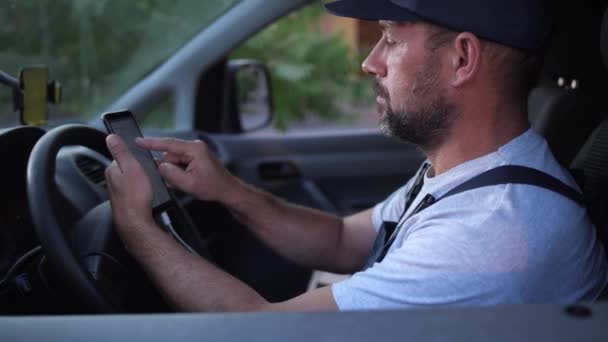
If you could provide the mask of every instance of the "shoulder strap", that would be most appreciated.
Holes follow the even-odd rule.
[[[508,184],[521,184],[539,187],[559,194],[569,199],[583,207],[586,207],[586,202],[583,194],[556,178],[544,172],[529,167],[514,165],[505,165],[485,172],[461,184],[450,191],[440,198],[436,199],[430,194],[425,197],[412,214],[412,216],[426,209],[441,200],[468,191],[489,186]]]
[[[528,167],[513,165],[506,165],[490,170],[475,177],[453,189],[439,199],[440,200],[471,190],[488,186],[507,184],[522,184],[534,186],[546,189],[552,191],[570,199],[583,207],[585,203],[583,196],[580,192],[564,183],[560,180],[544,172]]]
[[[521,184],[539,187],[559,194],[570,199],[581,206],[585,207],[585,203],[583,195],[578,191],[562,182],[558,179],[544,172],[524,166],[508,165],[495,168],[481,174],[459,185],[437,200],[432,195],[427,194],[411,214],[410,217],[415,215],[446,198],[468,191],[489,186],[508,184]],[[396,231],[397,225],[391,226],[391,231],[394,232],[386,242],[376,262],[381,262],[387,254],[390,247],[396,238]],[[399,224],[403,224],[400,219]]]

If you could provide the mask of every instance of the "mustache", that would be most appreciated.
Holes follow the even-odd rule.
[[[381,97],[385,99],[389,99],[389,97],[388,90],[382,86],[378,80],[376,78],[373,83],[373,89],[377,96]]]

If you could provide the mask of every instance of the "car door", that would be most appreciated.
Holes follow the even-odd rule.
[[[409,179],[422,161],[422,156],[415,147],[386,138],[376,131],[351,131],[346,130],[319,134],[302,134],[282,136],[261,136],[251,135],[223,136],[217,139],[230,157],[228,165],[232,172],[248,182],[265,189],[294,203],[308,206],[343,216],[349,215],[372,207],[381,201]]]

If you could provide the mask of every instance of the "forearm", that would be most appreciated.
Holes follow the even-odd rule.
[[[116,230],[126,248],[142,267],[172,306],[179,310],[188,311],[219,311],[223,312],[242,311],[271,311],[282,310],[295,311],[318,310],[338,310],[330,288],[320,289],[285,302],[272,304],[268,303],[258,294],[239,280],[220,270],[210,263],[186,251],[173,238],[158,227],[152,217],[153,192],[144,170],[130,152],[127,145],[115,135],[109,135],[108,140],[108,148],[115,159],[105,172],[113,213]],[[203,144],[161,140],[148,142],[149,148],[168,148],[174,153],[168,158],[178,163],[189,159],[188,171],[175,165],[164,163],[159,169],[170,183],[180,189],[206,189],[209,193],[200,192],[198,198],[210,200],[216,199],[217,194],[224,193],[228,186],[217,178],[231,179],[229,175],[220,168],[215,168],[216,174],[215,181],[199,184],[200,179],[206,181],[213,178],[206,174],[210,164],[195,157],[206,152]],[[213,158],[206,158],[213,164]]]
[[[142,267],[146,273],[157,286],[169,304],[178,311],[199,312],[227,312],[264,311],[270,309],[270,304],[252,289],[237,279],[205,260],[185,250],[170,236],[153,223],[147,223],[129,231],[129,236],[123,240],[126,248]]]
[[[346,257],[348,253],[343,253],[342,235],[344,231],[344,220],[338,216],[325,213],[320,211],[291,204],[268,193],[245,184],[241,182],[234,192],[223,204],[229,208],[237,219],[246,226],[262,241],[275,251],[284,257],[296,263],[307,267],[326,270],[341,273],[351,272],[354,267],[350,258]]]

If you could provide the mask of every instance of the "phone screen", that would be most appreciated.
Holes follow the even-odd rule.
[[[139,127],[130,112],[122,112],[120,113],[110,113],[104,115],[104,122],[109,132],[117,134],[123,139],[134,156],[142,166],[149,177],[153,190],[154,195],[153,206],[154,210],[162,209],[168,203],[173,200],[161,176],[158,171],[157,166],[150,152],[136,145],[134,141],[136,137],[142,137]]]

